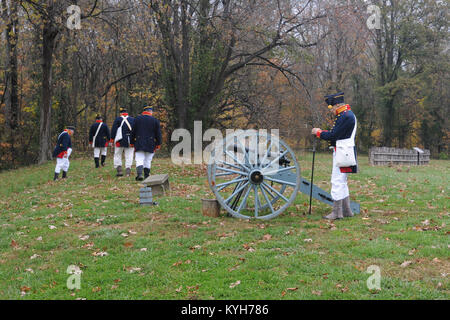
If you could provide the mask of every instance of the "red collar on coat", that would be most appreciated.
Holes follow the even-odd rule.
[[[336,115],[337,115],[345,111],[350,110],[351,110],[350,106],[348,104],[343,106],[342,106],[337,109],[336,111]]]
[[[149,112],[145,111],[141,113],[143,114],[141,115],[145,115],[152,116],[152,112]]]
[[[96,123],[102,123],[104,121],[100,120],[96,120]]]
[[[128,113],[121,113],[120,116],[126,116],[124,117],[128,116]]]

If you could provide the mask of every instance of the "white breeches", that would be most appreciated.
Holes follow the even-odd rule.
[[[137,151],[135,155],[136,165],[136,167],[141,166],[142,166],[149,169],[151,168],[151,164],[154,154],[155,153],[150,153],[142,151]]]
[[[99,158],[100,156],[100,152],[102,156],[106,156],[107,154],[107,147],[100,148],[96,147],[94,149],[94,158]]]
[[[69,158],[72,152],[72,150],[70,147],[67,151],[67,157],[59,158],[56,159],[56,163],[55,172],[59,174],[61,171],[61,169],[66,172],[68,171],[70,164]]]
[[[335,163],[335,153],[333,150],[333,164],[331,180],[331,194],[332,198],[334,201],[338,201],[343,199],[349,196],[349,191],[347,183],[347,173],[342,173]]]
[[[130,169],[133,163],[134,152],[134,148],[115,147],[114,158],[114,168],[117,168],[118,166],[122,166],[122,155],[124,152],[125,156],[125,167]]]

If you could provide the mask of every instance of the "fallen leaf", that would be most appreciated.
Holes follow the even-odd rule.
[[[17,242],[13,239],[12,238],[10,246],[15,249],[17,249],[19,246]]]
[[[100,251],[98,252],[93,252],[92,255],[95,256],[99,256],[101,257],[106,256],[109,254],[106,252]]]
[[[229,288],[233,288],[240,284],[242,282],[239,280],[234,283],[231,283],[229,287]]]
[[[404,261],[400,266],[404,268],[412,264],[412,261]]]
[[[101,288],[99,287],[94,287],[92,290],[92,292],[97,292],[101,291]]]
[[[49,225],[49,227],[51,230],[56,229],[56,227],[52,225]]]
[[[125,242],[124,245],[124,247],[128,248],[133,247],[133,243],[131,242]]]
[[[320,290],[314,291],[313,289],[312,294],[320,296],[322,292]]]
[[[304,242],[313,242],[313,240],[311,239],[304,239]]]
[[[434,263],[441,263],[442,261],[436,257],[432,260]]]
[[[35,254],[31,256],[30,259],[35,259],[42,256],[39,256],[41,255]]]
[[[263,236],[263,240],[266,241],[270,240],[272,237],[272,235],[268,234],[267,234]]]
[[[31,288],[27,286],[23,286],[20,288],[21,292],[25,292],[25,293],[30,291],[31,289]]]

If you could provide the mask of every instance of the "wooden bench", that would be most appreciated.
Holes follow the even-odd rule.
[[[146,187],[151,188],[152,195],[154,196],[161,195],[165,196],[170,190],[169,179],[169,175],[167,174],[162,174],[158,175],[152,175],[150,176],[142,182]]]

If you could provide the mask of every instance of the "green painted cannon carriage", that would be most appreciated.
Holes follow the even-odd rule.
[[[300,167],[293,151],[284,141],[272,134],[264,134],[254,131],[247,131],[228,136],[210,149],[210,157],[208,167],[208,178],[209,184],[219,203],[228,213],[237,218],[248,219],[252,218],[261,219],[271,219],[276,217],[286,210],[294,201],[299,191],[309,196],[312,189],[312,197],[331,206],[333,202],[331,195],[315,185],[311,186],[310,182],[301,177]],[[352,211],[357,215],[360,211],[359,203],[351,202]]]

